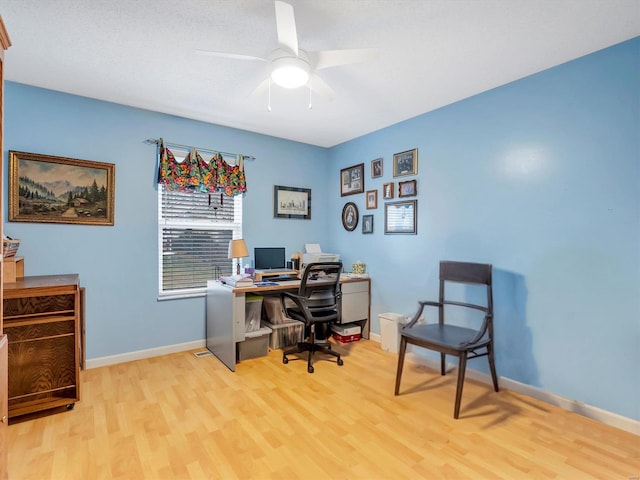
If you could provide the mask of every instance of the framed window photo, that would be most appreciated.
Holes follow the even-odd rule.
[[[383,186],[383,199],[393,199],[394,197],[394,183],[392,182],[388,182],[390,183],[385,183]]]
[[[385,234],[417,234],[417,200],[406,200],[404,201],[390,202],[385,204]]]
[[[408,197],[417,195],[417,180],[409,180],[411,181],[399,182],[399,197]]]
[[[381,157],[382,158],[378,158],[371,161],[371,178],[375,178],[382,177],[383,173],[383,158]]]
[[[274,218],[305,219],[311,219],[311,189],[303,188],[290,187],[274,185],[273,201],[274,203]]]
[[[364,234],[372,234],[373,232],[374,215],[363,215],[362,232]]]
[[[341,196],[345,196],[364,192],[364,163],[352,166],[341,170],[340,180],[341,184]]]
[[[353,231],[357,226],[359,218],[358,209],[354,202],[349,202],[344,205],[342,213],[342,221],[344,228],[348,231]]]
[[[376,209],[378,205],[377,206],[378,200],[378,191],[376,190],[370,190],[366,192],[366,209]]]
[[[393,177],[412,175],[417,174],[418,160],[418,149],[417,148],[399,153],[393,155]]]
[[[53,223],[114,226],[115,170],[115,164],[15,151],[9,151],[9,221],[20,222]]]

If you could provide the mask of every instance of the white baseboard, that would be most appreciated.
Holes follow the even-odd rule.
[[[500,385],[511,390],[537,399],[564,409],[640,436],[640,422],[584,403],[576,400],[571,400],[548,391],[504,377],[499,377]],[[86,365],[88,369],[111,365],[163,355],[202,348],[206,348],[206,340],[200,340],[156,348],[87,360]],[[439,371],[440,365],[438,361],[425,358],[408,352],[406,357],[408,361]],[[487,384],[491,384],[491,375],[467,368],[466,377]],[[370,333],[370,340],[380,343],[381,339],[379,334]]]
[[[88,369],[101,367],[148,358],[206,347],[206,340],[199,340],[197,341],[189,342],[148,349],[93,359],[86,360],[86,368]]]
[[[584,403],[577,400],[571,400],[551,392],[504,377],[499,377],[499,383],[501,387],[526,395],[556,406],[568,411],[573,412],[636,435],[640,435],[640,421],[625,417]],[[439,371],[440,367],[440,361],[425,358],[407,351],[406,360]],[[490,385],[492,384],[491,376],[487,373],[480,372],[467,367],[466,377]],[[447,367],[455,368],[454,364]]]

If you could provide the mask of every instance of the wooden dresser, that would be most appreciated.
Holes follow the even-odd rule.
[[[7,440],[8,413],[7,412],[7,357],[8,345],[6,337],[3,333],[3,324],[1,312],[0,313],[0,479],[5,479],[8,477],[7,468],[7,453],[8,449]],[[3,116],[4,58],[4,52],[12,45],[0,15],[0,155],[0,238],[2,238],[3,213],[4,209],[2,205],[4,195],[3,182],[4,151],[2,138],[3,128]],[[2,299],[2,287],[3,277],[0,272],[0,302]],[[0,265],[2,265],[2,255],[0,255]]]
[[[75,274],[66,275],[30,276],[17,279],[15,283],[4,283],[3,309],[4,331],[8,339],[8,412],[11,417],[62,406],[72,408],[80,398],[80,352],[81,342],[80,319],[80,293],[79,276]]]

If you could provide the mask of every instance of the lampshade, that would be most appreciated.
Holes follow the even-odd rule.
[[[310,68],[308,63],[301,58],[287,57],[283,57],[273,60],[271,64],[272,68],[271,73],[271,78],[273,82],[282,87],[291,89],[299,87],[307,83],[309,76],[309,72]]]
[[[228,258],[238,258],[250,256],[244,240],[242,239],[236,239],[229,242],[228,254]]]

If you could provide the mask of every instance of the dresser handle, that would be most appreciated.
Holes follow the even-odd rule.
[[[6,423],[7,421],[7,416],[5,415],[3,415],[1,419],[2,424],[3,423]]]

